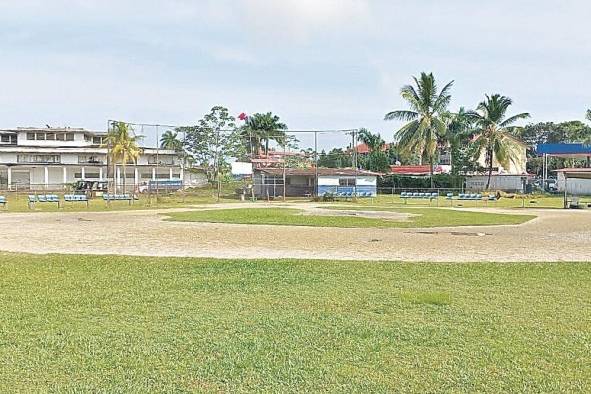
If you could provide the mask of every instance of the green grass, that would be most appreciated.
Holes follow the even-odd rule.
[[[159,258],[2,254],[0,262],[0,392],[171,392],[218,391],[309,392],[328,391],[351,392],[589,392],[591,388],[591,365],[588,360],[591,341],[591,264],[418,264],[381,262],[265,261]]]
[[[380,208],[374,209],[416,214],[406,221],[400,221],[387,219],[350,216],[337,216],[303,215],[301,210],[286,208],[239,208],[237,209],[221,209],[167,213],[168,220],[194,222],[287,225],[298,226],[361,228],[407,228],[453,226],[466,226],[519,224],[531,220],[535,216],[527,215],[516,215],[463,211],[433,208]],[[370,208],[330,206],[328,208],[347,210],[370,210]]]

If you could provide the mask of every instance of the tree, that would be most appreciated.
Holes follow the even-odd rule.
[[[504,167],[508,167],[510,162],[514,161],[517,154],[517,148],[514,136],[510,133],[516,129],[512,126],[517,120],[529,118],[529,113],[522,113],[508,117],[506,117],[507,110],[512,103],[510,98],[496,94],[490,96],[486,95],[486,99],[478,105],[476,111],[470,111],[466,114],[474,123],[476,127],[474,144],[477,156],[485,152],[486,162],[488,170],[488,178],[486,188],[488,190],[490,186],[494,158]]]
[[[383,172],[388,169],[390,164],[388,156],[385,151],[385,142],[379,134],[373,134],[368,130],[364,128],[359,130],[358,136],[358,140],[368,146],[368,153],[358,158],[359,160],[361,167],[370,171]]]
[[[214,106],[209,113],[205,115],[198,121],[197,125],[191,126],[186,126],[177,128],[177,132],[185,133],[185,148],[191,161],[205,168],[210,182],[219,181],[220,174],[220,170],[225,171],[228,167],[228,160],[231,158],[238,158],[244,156],[244,146],[241,142],[241,137],[235,125],[235,121],[234,117],[230,116],[227,108],[220,106]]]
[[[471,141],[473,134],[473,124],[464,107],[461,107],[457,113],[448,112],[443,114],[442,118],[446,125],[446,129],[445,134],[440,136],[439,144],[440,148],[444,148],[448,150],[450,155],[451,173],[453,177],[466,172],[478,170],[477,162],[473,160],[475,153]]]
[[[166,130],[162,135],[160,139],[160,148],[165,149],[173,150],[176,152],[182,151],[183,147],[183,142],[178,139],[178,131]]]
[[[121,163],[123,171],[123,191],[126,192],[126,165],[129,163],[135,163],[140,155],[142,151],[138,144],[141,137],[132,135],[133,130],[126,123],[118,122],[114,122],[105,139],[105,144],[108,149],[110,158],[113,164],[113,179],[116,180],[116,167],[118,162]],[[114,181],[115,187],[116,189],[116,181]]]
[[[438,142],[441,135],[445,134],[446,128],[445,124],[441,118],[441,114],[445,113],[451,99],[449,92],[454,81],[447,83],[439,93],[433,73],[428,74],[423,72],[418,79],[413,77],[416,87],[408,84],[401,89],[401,97],[409,104],[410,110],[396,110],[385,114],[385,120],[398,120],[408,122],[396,132],[395,137],[402,151],[408,153],[416,153],[429,161],[430,169],[431,186],[433,186],[433,166],[438,146]]]
[[[258,154],[261,149],[268,155],[270,141],[272,140],[283,146],[287,143],[287,137],[285,132],[287,125],[281,122],[279,117],[269,112],[264,114],[256,113],[246,118],[246,123],[242,129],[242,137],[247,143],[247,151],[252,154]]]
[[[588,146],[591,145],[591,132],[585,136],[585,137],[583,141],[584,145]],[[591,109],[588,109],[586,113],[586,119],[589,121],[591,121]]]

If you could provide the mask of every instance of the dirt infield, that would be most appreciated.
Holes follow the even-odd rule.
[[[522,225],[510,226],[465,227],[416,229],[358,229],[199,223],[187,223],[164,221],[160,211],[93,212],[73,213],[0,213],[0,250],[14,252],[45,253],[108,254],[234,258],[309,258],[332,259],[428,261],[447,262],[480,261],[591,261],[591,211],[545,210],[527,209],[527,214],[534,214],[539,217]],[[317,209],[313,205],[296,204],[292,207],[313,211]],[[487,212],[508,212],[488,208]]]

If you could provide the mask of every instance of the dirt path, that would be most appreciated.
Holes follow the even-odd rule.
[[[419,229],[355,229],[252,225],[170,222],[162,221],[161,211],[143,211],[79,213],[0,213],[0,250],[16,252],[43,253],[113,254],[164,256],[184,256],[234,258],[298,258],[433,261],[591,261],[591,211],[543,210],[530,209],[526,213],[538,215],[533,221],[516,226],[463,227]],[[289,206],[305,209],[308,213],[317,209],[311,204],[294,204]],[[224,208],[245,207],[245,204],[223,204]],[[489,208],[486,212],[502,212]]]

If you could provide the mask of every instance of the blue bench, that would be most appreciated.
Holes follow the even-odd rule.
[[[103,200],[107,202],[108,205],[111,201],[128,201],[131,206],[133,199],[134,201],[134,196],[130,194],[120,194],[108,193],[104,193],[103,196]]]
[[[453,203],[453,200],[464,201],[496,201],[496,196],[492,195],[485,196],[479,193],[460,193],[456,196],[453,195],[453,193],[446,193],[446,199]]]
[[[408,199],[418,199],[429,200],[430,203],[433,200],[437,200],[439,196],[440,195],[436,192],[401,192],[400,197],[400,198],[404,200],[406,204]]]
[[[86,203],[87,208],[89,205],[89,200],[86,194],[65,194],[64,197],[64,201],[73,203],[76,202],[82,202]]]
[[[8,207],[7,206],[7,201],[5,196],[0,196],[0,205],[3,205],[4,208]]]
[[[42,194],[40,195],[28,195],[28,205],[29,209],[32,209],[36,203],[57,203],[59,209],[60,205],[60,200],[58,195],[52,194]]]

